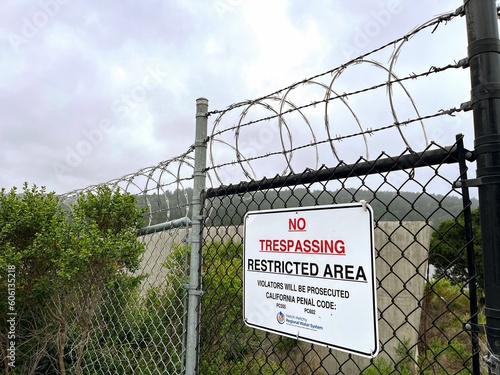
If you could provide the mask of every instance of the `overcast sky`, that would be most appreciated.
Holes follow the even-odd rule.
[[[3,0],[0,6],[0,186],[8,189],[26,182],[47,186],[48,190],[61,193],[110,180],[171,158],[185,152],[194,140],[195,99],[203,96],[210,100],[210,109],[223,109],[232,103],[261,96],[337,66],[359,55],[402,36],[415,27],[442,13],[455,10],[461,5],[461,0],[364,0],[354,1],[332,0],[145,0],[141,1],[79,0]],[[437,29],[435,39],[429,31],[401,58],[401,75],[456,61],[466,56],[465,21],[463,17]],[[436,110],[435,98],[450,98],[443,105],[443,110],[469,100],[468,70],[464,70],[458,78],[446,78],[438,87],[414,88],[423,115]],[[459,117],[450,127],[449,140],[457,133],[470,131],[471,124]],[[360,69],[355,74],[356,79],[372,84],[369,71]],[[411,63],[410,71],[405,71],[404,66]]]

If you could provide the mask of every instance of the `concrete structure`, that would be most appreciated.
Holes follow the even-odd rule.
[[[142,258],[140,270],[140,274],[146,274],[147,276],[143,281],[142,288],[142,292],[151,287],[163,285],[165,280],[165,274],[167,270],[165,264],[171,252],[179,246],[185,246],[188,233],[187,228],[175,228],[169,230],[146,235],[139,237],[139,241],[146,245],[146,250]],[[186,262],[185,266],[180,263],[179,267],[188,267]]]

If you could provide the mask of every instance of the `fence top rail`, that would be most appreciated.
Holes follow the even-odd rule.
[[[206,189],[205,198],[211,198],[244,193],[254,191],[294,186],[298,184],[304,184],[329,180],[369,175],[436,165],[458,163],[457,145],[442,147],[430,150],[431,145],[423,151],[396,156],[390,156],[384,153],[379,158],[370,161],[360,158],[356,163],[348,165],[341,163],[334,167],[328,167],[324,166],[318,170],[307,170],[301,173],[294,173],[283,176],[277,175],[271,179],[265,178],[259,180],[243,181],[238,184],[223,185],[219,187]],[[474,161],[474,153],[470,152],[467,160]]]

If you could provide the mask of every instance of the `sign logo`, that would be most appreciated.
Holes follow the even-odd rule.
[[[280,311],[277,315],[277,320],[279,324],[284,324],[285,320],[285,315]]]

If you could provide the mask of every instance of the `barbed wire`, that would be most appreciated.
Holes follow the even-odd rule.
[[[367,88],[362,89],[340,94],[336,94],[331,88],[333,82],[328,86],[318,82],[312,81],[305,82],[302,84],[316,84],[321,85],[335,93],[333,97],[328,97],[299,106],[294,106],[288,110],[254,120],[232,126],[212,133],[209,137],[214,138],[224,133],[234,131],[240,128],[261,122],[268,121],[293,112],[333,101],[339,99],[346,99],[351,96],[364,93],[385,87],[389,89],[394,84],[401,83],[406,81],[428,76],[434,73],[439,73],[449,69],[463,68],[467,60],[459,60],[461,61],[441,67],[432,66],[427,70],[421,73],[413,73],[405,77],[386,81]],[[231,109],[239,108],[243,106],[247,106],[244,112],[248,112],[248,108],[255,104],[264,105],[258,100],[249,100],[237,103]],[[365,63],[372,64],[388,71],[392,77],[398,77],[388,70],[381,64],[375,61],[364,60],[360,60],[355,63],[360,64]],[[269,100],[278,100],[282,101],[280,97],[270,96],[263,98]],[[214,122],[214,129],[220,121],[221,115]],[[285,101],[287,104],[294,105],[291,102]],[[220,115],[227,113],[227,111],[219,113]],[[271,107],[267,108],[274,111]]]
[[[246,178],[255,178],[254,168],[249,162],[271,155],[282,155],[285,160],[284,174],[293,171],[292,162],[293,150],[299,150],[304,147],[294,148],[292,131],[287,119],[289,115],[297,114],[302,121],[312,140],[308,143],[308,147],[316,147],[313,155],[309,156],[316,159],[316,165],[320,165],[318,145],[327,143],[333,156],[339,162],[343,159],[338,153],[334,141],[350,137],[333,137],[330,119],[329,107],[333,101],[339,101],[345,107],[360,131],[355,134],[363,138],[365,158],[369,159],[369,148],[368,136],[370,132],[363,128],[360,118],[348,100],[349,98],[383,88],[387,89],[390,110],[393,120],[392,126],[380,128],[378,131],[396,128],[406,149],[412,148],[401,127],[405,122],[400,120],[394,99],[394,87],[399,87],[408,99],[420,125],[423,140],[427,146],[429,142],[424,123],[425,117],[420,115],[419,110],[410,92],[405,85],[407,81],[415,80],[452,69],[468,67],[468,60],[464,59],[442,66],[433,66],[419,73],[412,73],[400,78],[395,72],[395,66],[405,45],[417,34],[424,30],[432,27],[431,33],[435,32],[440,25],[464,14],[464,9],[461,7],[454,11],[442,14],[415,28],[405,35],[369,52],[359,56],[342,65],[253,100],[248,100],[235,103],[223,110],[208,111],[207,116],[217,115],[213,123],[212,130],[209,136],[208,158],[219,183],[225,184],[217,170],[223,165],[239,165]],[[263,156],[254,158],[245,157],[245,149],[241,147],[241,138],[248,139],[241,135],[243,128],[270,120],[277,120],[277,125],[281,150],[271,154],[267,153]],[[380,70],[387,75],[387,79],[372,86],[346,92],[337,90],[335,85],[338,79],[352,67],[367,64]],[[322,88],[324,92],[320,99],[312,100],[307,103],[297,104],[289,98],[292,93],[299,92],[301,87],[314,86]],[[310,108],[315,108],[319,106],[324,107],[323,116],[324,138],[314,131],[311,120],[304,112]],[[388,65],[366,58],[377,52],[389,47],[393,46]],[[221,148],[229,148],[229,152],[235,154],[231,162],[218,162],[214,160],[221,155]],[[268,111],[269,115],[261,115],[253,119],[247,119],[251,109],[260,109]],[[239,111],[237,119],[232,121],[229,126],[221,127],[227,116]],[[322,78],[331,75],[329,82],[322,82],[317,79]],[[294,130],[302,128],[294,124]],[[317,143],[318,138],[326,140]],[[233,140],[228,139],[233,134]]]
[[[94,192],[102,185],[108,186],[113,190],[117,190],[138,196],[139,204],[148,208],[145,217],[147,226],[153,224],[154,218],[158,213],[163,213],[163,221],[170,221],[170,212],[173,207],[182,210],[181,216],[189,216],[190,200],[187,193],[190,186],[188,182],[192,181],[192,173],[194,166],[194,145],[191,145],[186,152],[178,156],[160,163],[156,165],[143,168],[137,171],[109,181],[102,184],[92,185],[82,189],[73,190],[58,197],[61,204],[71,209],[71,206],[78,197],[83,194]],[[171,203],[170,190],[175,193]]]
[[[394,128],[398,128],[402,126],[406,126],[413,123],[443,116],[452,116],[456,113],[464,111],[464,108],[452,108],[445,110],[441,110],[436,113],[391,124],[375,128],[368,128],[367,130],[356,133],[352,133],[347,135],[339,136],[333,138],[329,138],[312,143],[305,144],[291,148],[290,149],[271,152],[261,155],[242,159],[242,160],[233,161],[211,166],[205,169],[206,172],[217,169],[241,163],[249,163],[249,162],[274,156],[285,154],[289,154],[302,149],[318,146],[319,145],[336,141],[340,142],[347,139],[367,135],[371,136],[375,133],[389,130]],[[409,147],[406,150],[411,153],[416,151]]]
[[[361,121],[352,106],[348,101],[350,97],[387,87],[390,110],[393,119],[392,126],[380,128],[387,130],[395,127],[406,149],[411,149],[410,143],[400,127],[406,122],[400,120],[393,98],[394,94],[393,87],[398,85],[411,103],[411,107],[416,115],[416,120],[411,122],[419,121],[422,134],[425,144],[429,144],[423,120],[428,118],[420,115],[418,108],[412,96],[403,83],[410,80],[414,80],[451,69],[463,68],[467,63],[466,59],[440,67],[433,66],[423,72],[410,74],[400,79],[393,71],[394,67],[392,60],[398,59],[401,49],[396,49],[392,56],[391,65],[387,67],[377,61],[365,60],[359,60],[353,65],[368,64],[382,71],[388,75],[388,79],[369,87],[349,92],[339,93],[333,89],[335,83],[346,70],[338,71],[328,83],[312,81],[305,82],[302,86],[313,85],[324,90],[323,98],[300,105],[297,105],[289,99],[291,92],[298,89],[296,86],[283,93],[281,96],[269,97],[264,101],[245,101],[234,107],[243,109],[237,116],[237,123],[219,130],[220,126],[229,112],[220,113],[214,121],[209,139],[208,152],[208,158],[212,166],[239,164],[245,178],[255,178],[254,168],[248,163],[253,160],[244,156],[245,151],[240,145],[241,132],[244,128],[266,121],[277,120],[277,126],[281,148],[277,153],[283,155],[285,161],[284,174],[293,171],[292,163],[293,153],[289,151],[294,149],[292,131],[287,121],[287,115],[297,113],[302,120],[312,139],[309,145],[316,147],[314,154],[316,165],[320,165],[319,158],[320,153],[317,146],[323,143],[328,143],[332,154],[339,163],[343,159],[338,153],[334,143],[335,139],[345,139],[332,137],[332,127],[330,121],[329,107],[331,102],[338,100],[346,107],[360,131],[357,135],[363,136],[365,158],[369,159],[369,150],[368,133],[363,127]],[[323,117],[323,126],[326,140],[322,142],[316,142],[317,138],[324,138],[314,132],[310,121],[304,112],[308,108],[315,108],[319,105],[324,106]],[[221,153],[221,144],[236,155],[230,163],[220,163],[215,160]],[[247,121],[246,118],[252,108],[262,108],[271,113],[267,116],[260,116],[254,120]],[[221,139],[225,133],[235,133],[232,141]],[[215,170],[215,177],[220,184],[224,183],[219,173]],[[291,145],[287,149],[285,140]]]
[[[423,24],[415,28],[405,35],[385,44],[366,53],[360,55],[341,65],[327,71],[312,76],[266,95],[253,100],[253,102],[257,102],[277,96],[284,92],[289,91],[303,84],[328,75],[332,75],[337,72],[344,70],[349,66],[355,64],[361,60],[366,60],[366,58],[378,52],[402,42],[406,42],[411,38],[420,32],[433,26],[432,34],[440,24],[449,22],[454,18],[458,16],[463,16],[464,12],[462,6],[453,12],[444,13],[435,17]],[[232,104],[226,108],[221,110],[212,110],[207,112],[207,116],[224,113],[245,105],[248,102],[240,102]]]

